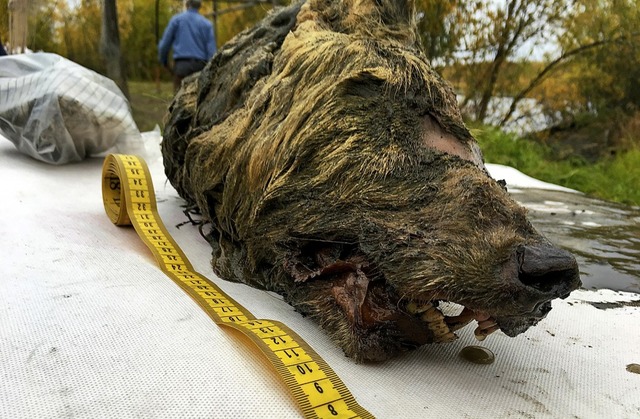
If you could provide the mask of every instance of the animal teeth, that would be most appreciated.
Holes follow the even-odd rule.
[[[445,317],[445,321],[451,330],[454,331],[458,330],[465,326],[475,318],[475,313],[471,310],[465,307],[459,315],[455,316],[449,316]]]
[[[439,320],[441,320],[444,324],[444,315],[436,308],[433,306],[423,313],[422,314],[421,319],[426,322],[429,323],[435,322]]]
[[[423,303],[412,301],[407,304],[406,309],[407,312],[414,315],[420,315],[420,319],[426,323],[428,328],[433,334],[434,342],[445,343],[456,340],[457,338],[446,321],[447,319],[441,311],[437,308],[431,302]]]
[[[444,343],[445,342],[449,342],[457,339],[457,337],[442,320],[431,323],[428,324],[428,328],[432,331],[434,338],[434,342]]]

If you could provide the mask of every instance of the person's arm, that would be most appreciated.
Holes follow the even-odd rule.
[[[165,68],[168,64],[168,55],[174,41],[176,32],[176,27],[175,20],[172,18],[164,32],[162,37],[158,45],[158,57],[159,61]]]

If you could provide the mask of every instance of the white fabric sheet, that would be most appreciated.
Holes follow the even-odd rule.
[[[287,390],[265,360],[238,335],[215,325],[194,302],[157,268],[151,255],[132,229],[113,226],[104,213],[101,195],[101,159],[92,159],[77,164],[55,167],[41,163],[17,152],[9,142],[0,138],[0,173],[4,195],[0,207],[1,266],[0,275],[0,418],[296,418],[302,416]],[[588,301],[637,301],[640,296],[609,291],[578,291],[565,301],[554,302],[551,314],[537,327],[514,339],[497,332],[481,344],[497,354],[493,365],[474,365],[457,357],[461,347],[476,343],[470,326],[459,332],[460,340],[450,344],[428,346],[386,363],[358,365],[346,357],[313,322],[303,318],[275,295],[215,278],[210,269],[210,248],[193,226],[174,227],[185,219],[178,196],[164,176],[159,157],[149,160],[163,221],[196,268],[260,318],[281,320],[300,334],[335,370],[362,406],[379,418],[420,418],[443,417],[493,418],[529,417],[640,418],[640,375],[626,371],[627,364],[640,363],[640,307],[626,307],[604,310],[593,307]]]

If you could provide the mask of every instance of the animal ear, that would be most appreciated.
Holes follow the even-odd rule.
[[[384,74],[384,69],[368,69],[359,72],[352,76],[341,81],[338,85],[344,95],[348,95],[362,97],[370,97],[378,95],[381,87],[384,85],[385,81],[389,76]]]

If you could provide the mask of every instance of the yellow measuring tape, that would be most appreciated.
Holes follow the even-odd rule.
[[[166,229],[158,214],[154,190],[148,168],[144,160],[136,156],[111,154],[104,161],[102,175],[102,191],[105,210],[112,222],[119,226],[133,225],[139,236],[151,251],[163,272],[167,275],[201,306],[204,311],[218,324],[236,329],[251,339],[271,362],[290,390],[306,418],[374,418],[371,414],[359,406],[349,391],[332,369],[316,352],[293,331],[278,321],[257,319],[248,311],[201,274],[195,272],[190,262]]]

